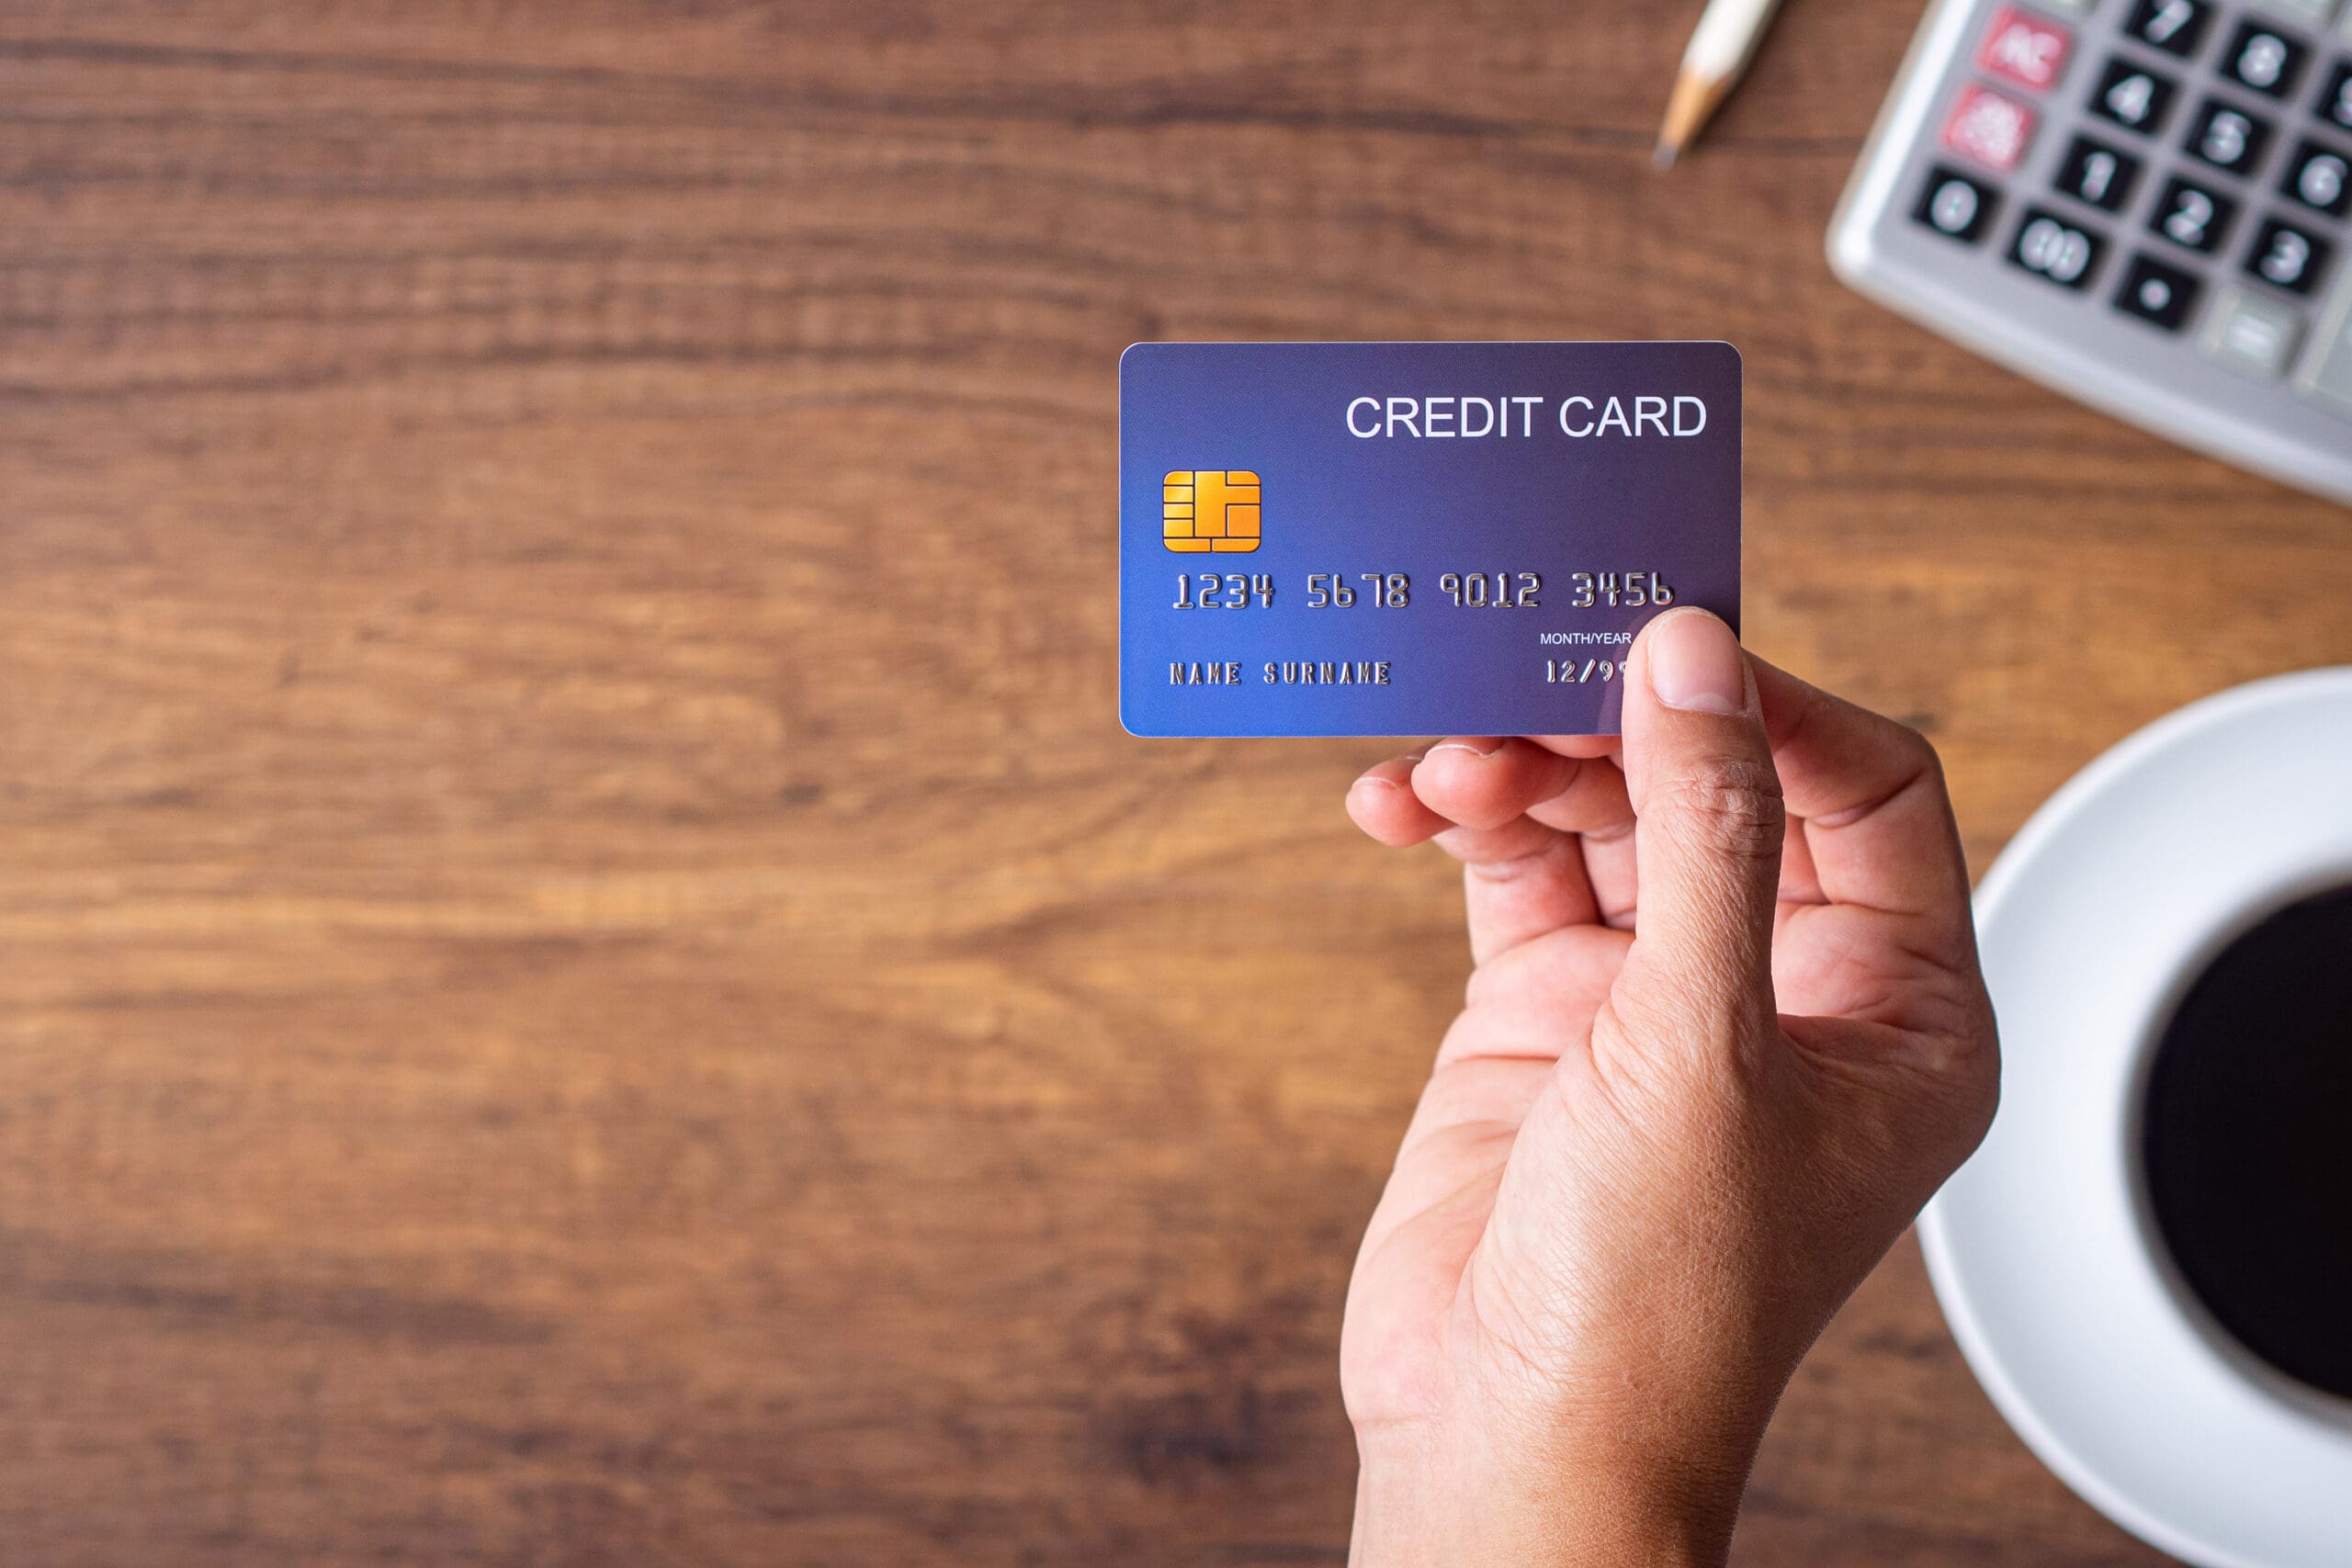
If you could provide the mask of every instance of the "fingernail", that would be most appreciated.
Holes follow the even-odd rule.
[[[1445,750],[1464,751],[1481,759],[1490,758],[1498,754],[1502,749],[1502,742],[1498,740],[1491,749],[1482,750],[1469,743],[1461,741],[1446,741],[1430,747],[1424,756]]]
[[[1703,612],[1684,611],[1663,617],[1651,628],[1645,649],[1649,682],[1656,696],[1664,705],[1683,710],[1725,715],[1742,714],[1746,707],[1746,680],[1744,661],[1736,638],[1722,621]]]

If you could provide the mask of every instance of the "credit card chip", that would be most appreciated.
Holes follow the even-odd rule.
[[[1247,553],[1256,550],[1261,543],[1261,490],[1260,476],[1252,471],[1177,470],[1167,472],[1163,484],[1163,542],[1169,550],[1182,553]]]

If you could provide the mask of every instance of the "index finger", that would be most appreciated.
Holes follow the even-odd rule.
[[[1860,906],[1932,921],[1939,936],[1965,936],[1969,919],[1967,872],[1939,762],[1931,745],[1915,729],[1830,695],[1751,656],[1765,722],[1792,826],[1801,827],[1819,888],[1831,903]]]
[[[1534,744],[1562,756],[1583,760],[1616,756],[1622,750],[1622,736],[1613,735],[1537,735],[1525,737]]]

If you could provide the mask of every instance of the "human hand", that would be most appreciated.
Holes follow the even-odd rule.
[[[1995,1024],[1974,953],[1966,872],[1936,755],[1922,737],[1744,657],[1723,622],[1688,608],[1653,621],[1627,661],[1623,737],[1449,740],[1372,769],[1349,792],[1351,816],[1384,844],[1435,840],[1464,863],[1474,971],[1359,1253],[1342,1329],[1342,1387],[1362,1458],[1352,1562],[1364,1564],[1720,1562],[1757,1444],[1787,1378],[1821,1327],[1988,1127],[1997,1092]]]

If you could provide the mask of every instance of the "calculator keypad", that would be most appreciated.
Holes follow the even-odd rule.
[[[2052,310],[2084,312],[2064,333],[2095,359],[2099,333],[2132,334],[2138,346],[2115,351],[2143,378],[2155,338],[2174,337],[2188,358],[2276,389],[2276,396],[2352,421],[2352,0],[1977,0],[1975,27],[1946,60],[1946,92],[1928,126],[1945,152],[1913,167],[1909,220],[1952,246],[2001,255],[2004,272],[2083,301],[2036,308],[2027,319],[2053,323]]]
[[[2081,133],[2068,135],[2049,178],[2051,190],[2098,212],[2130,217],[2148,164],[2162,163],[2154,200],[2140,221],[2147,231],[2188,255],[2219,259],[2235,243],[2238,276],[2258,287],[2215,291],[2194,266],[2157,251],[2134,253],[2109,299],[2118,311],[2177,333],[2207,296],[2243,321],[2214,355],[2244,370],[2249,337],[2270,343],[2278,312],[2301,321],[2293,305],[2264,299],[2263,289],[2308,299],[2328,280],[2341,244],[2336,223],[2352,216],[2352,151],[2323,137],[2281,134],[2280,117],[2296,114],[2300,88],[2315,76],[2321,91],[2304,103],[2323,127],[2352,131],[2352,57],[2324,60],[2287,15],[2302,6],[2314,26],[2344,8],[2345,38],[2352,40],[2352,0],[2266,0],[2269,15],[2222,0],[2125,0],[2120,38],[2169,62],[2165,70],[2128,51],[2108,53],[2074,100],[2087,116]],[[2047,280],[2085,288],[2105,248],[2105,236],[2056,210],[2028,208],[2011,239],[2008,260]],[[2160,136],[2191,85],[2172,67],[2225,89],[2200,95],[2168,144],[2178,152],[2151,157],[2143,142],[2098,133],[2098,122],[2145,137]],[[1994,73],[1993,57],[2025,49],[2023,38],[2011,38],[2019,6],[1999,6],[1978,49],[1978,69]],[[2250,201],[2258,209],[2241,225]]]

